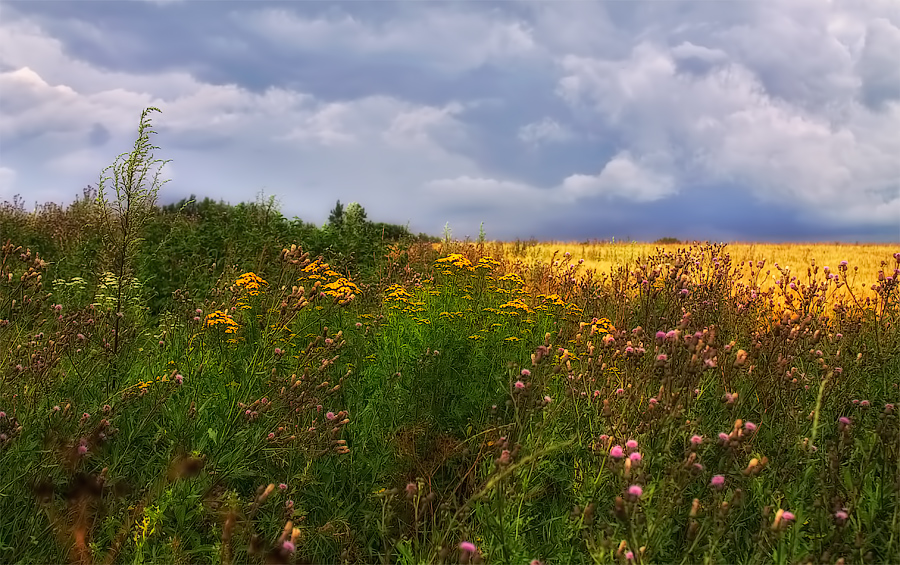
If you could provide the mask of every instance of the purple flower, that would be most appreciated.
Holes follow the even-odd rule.
[[[476,546],[472,543],[468,541],[462,541],[459,546],[461,551],[468,553],[473,553],[477,550]]]
[[[293,553],[296,549],[295,544],[288,540],[288,541],[283,542],[282,547],[285,550],[291,553]]]
[[[626,442],[626,446],[629,450],[633,450],[637,448],[639,443],[635,440],[631,439]]]
[[[699,446],[702,442],[703,440],[702,436],[698,435],[693,435],[690,439],[690,443],[695,446]]]
[[[619,445],[614,445],[610,450],[610,456],[616,459],[621,459],[624,455],[623,448]]]
[[[712,477],[710,484],[713,488],[720,489],[724,486],[725,481],[725,477],[722,475],[716,475]]]
[[[531,374],[530,370],[526,369],[522,369],[521,371],[521,375],[524,377],[529,377]]]
[[[756,430],[757,426],[752,422],[748,421],[744,423],[744,428],[749,432],[753,432]]]
[[[284,483],[280,483],[279,485],[279,489],[282,491],[286,490],[287,489],[287,485]]]
[[[719,440],[722,442],[726,442],[730,439],[728,434],[724,432],[720,432],[718,435]]]
[[[787,522],[788,521],[792,521],[795,519],[795,515],[791,512],[789,511],[785,511],[782,515],[782,519]]]
[[[640,452],[635,451],[629,455],[629,459],[633,462],[639,462],[642,460],[642,456]]]
[[[326,419],[330,421],[335,419],[336,417],[335,413],[330,411],[326,413]]]
[[[642,487],[638,485],[631,485],[627,491],[629,495],[635,498],[640,498],[643,492]]]
[[[839,522],[843,522],[847,520],[848,518],[848,514],[845,510],[840,510],[834,513],[835,519]]]
[[[521,390],[525,388],[525,384],[521,381],[517,380],[514,384],[514,385],[516,389]]]
[[[839,423],[845,426],[847,426],[851,424],[851,420],[847,417],[843,416],[838,419]]]

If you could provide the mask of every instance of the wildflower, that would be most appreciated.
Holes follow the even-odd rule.
[[[836,512],[835,512],[834,516],[836,521],[839,523],[841,523],[845,522],[848,518],[848,513],[844,510],[840,510]]]
[[[702,443],[703,439],[702,436],[698,435],[693,435],[690,439],[690,443],[694,446],[698,446]]]
[[[753,422],[748,421],[744,423],[744,428],[749,432],[753,432],[755,431],[757,427]]]
[[[336,417],[335,413],[330,411],[326,413],[326,419],[330,421],[335,419]]]
[[[268,437],[269,440],[274,440],[275,436],[276,435],[272,432],[270,432],[267,437]]]
[[[628,494],[632,497],[636,499],[640,498],[643,492],[642,487],[638,485],[631,485],[628,489]]]
[[[285,551],[292,553],[296,550],[296,548],[295,544],[288,540],[283,542],[282,547]]]
[[[625,392],[623,388],[619,388],[616,390],[616,394],[618,395],[621,395]]]
[[[728,441],[729,439],[729,435],[724,432],[720,432],[718,435],[719,440],[724,443]]]
[[[658,404],[658,400],[654,397],[649,399],[649,403],[651,407],[655,406]]]
[[[521,371],[521,375],[524,377],[529,377],[531,374],[530,370],[526,369],[522,369]]]
[[[629,455],[629,459],[633,462],[638,462],[642,460],[642,456],[640,452],[634,452]]]
[[[517,380],[514,384],[515,388],[519,390],[523,389],[525,388],[525,384],[521,381],[519,381]]]
[[[552,398],[549,396],[545,396],[544,398],[544,402],[548,404],[549,404],[552,402]]]
[[[638,444],[636,440],[631,439],[626,442],[626,446],[629,450],[633,450],[637,448]]]
[[[782,515],[782,520],[783,520],[787,522],[795,520],[795,516],[792,512],[788,511],[784,511]]]
[[[174,378],[177,384],[181,385],[183,382],[183,376],[180,374],[176,374]]]
[[[278,488],[282,491],[284,491],[287,489],[287,485],[284,483],[280,483]]]
[[[477,550],[476,546],[472,543],[468,541],[462,541],[459,546],[461,551],[465,553],[473,553]]]
[[[616,445],[611,448],[609,453],[612,458],[619,459],[624,456],[624,451],[620,445]]]
[[[723,475],[716,475],[712,477],[712,478],[710,483],[712,487],[718,490],[724,486],[725,478]]]
[[[863,408],[867,408],[870,406],[870,402],[867,400],[861,400],[859,404],[860,407]]]
[[[634,553],[631,551],[629,551],[625,553],[625,557],[627,561],[633,561],[634,559]]]
[[[4,411],[0,411],[0,419],[5,419],[6,417],[6,413]]]

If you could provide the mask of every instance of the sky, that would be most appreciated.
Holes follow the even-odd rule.
[[[361,203],[372,220],[408,225],[412,231],[441,235],[448,223],[454,238],[477,237],[482,221],[487,238],[560,240],[677,238],[724,241],[900,241],[900,3],[896,0],[752,0],[496,1],[360,0],[355,2],[190,0],[0,0],[0,202],[20,193],[27,203],[70,202],[135,141],[141,110],[153,105],[155,157],[171,160],[161,171],[160,201],[166,204],[194,194],[235,203],[274,196],[284,215],[322,224],[336,201]]]

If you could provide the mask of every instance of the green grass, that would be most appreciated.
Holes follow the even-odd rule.
[[[146,315],[137,290],[119,322],[120,350],[110,348],[117,317],[112,301],[59,302],[37,276],[47,266],[9,245],[4,251],[0,279],[0,470],[0,561],[30,563],[272,562],[423,563],[460,561],[574,563],[707,563],[888,562],[900,560],[900,428],[896,410],[900,370],[897,289],[884,282],[883,304],[845,305],[846,311],[815,307],[819,290],[805,297],[808,315],[773,318],[768,294],[737,286],[724,248],[697,247],[646,258],[636,268],[589,280],[567,263],[539,273],[485,261],[476,246],[456,245],[442,262],[426,254],[415,268],[354,289],[328,267],[288,249],[258,289],[237,271],[227,271],[205,298],[179,298],[157,319]],[[477,545],[475,556],[459,549],[463,540]]]

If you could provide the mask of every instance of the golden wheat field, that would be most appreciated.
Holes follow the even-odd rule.
[[[781,243],[733,243],[725,246],[725,252],[730,255],[733,265],[740,268],[742,275],[749,276],[748,262],[766,261],[763,273],[770,271],[768,276],[757,281],[761,288],[769,288],[781,274],[775,267],[776,263],[782,267],[789,267],[792,274],[805,282],[808,267],[815,266],[836,270],[841,261],[847,261],[849,266],[848,281],[853,291],[865,297],[872,294],[871,285],[877,280],[879,271],[883,270],[886,276],[892,274],[896,264],[893,254],[900,251],[900,244]],[[664,244],[633,242],[574,242],[548,241],[544,242],[512,242],[494,243],[495,248],[501,248],[506,257],[520,259],[526,263],[547,262],[564,257],[566,252],[570,254],[569,260],[576,262],[583,259],[583,268],[606,273],[618,266],[634,265],[639,258],[654,254],[658,250],[674,251],[688,246],[688,243]]]

